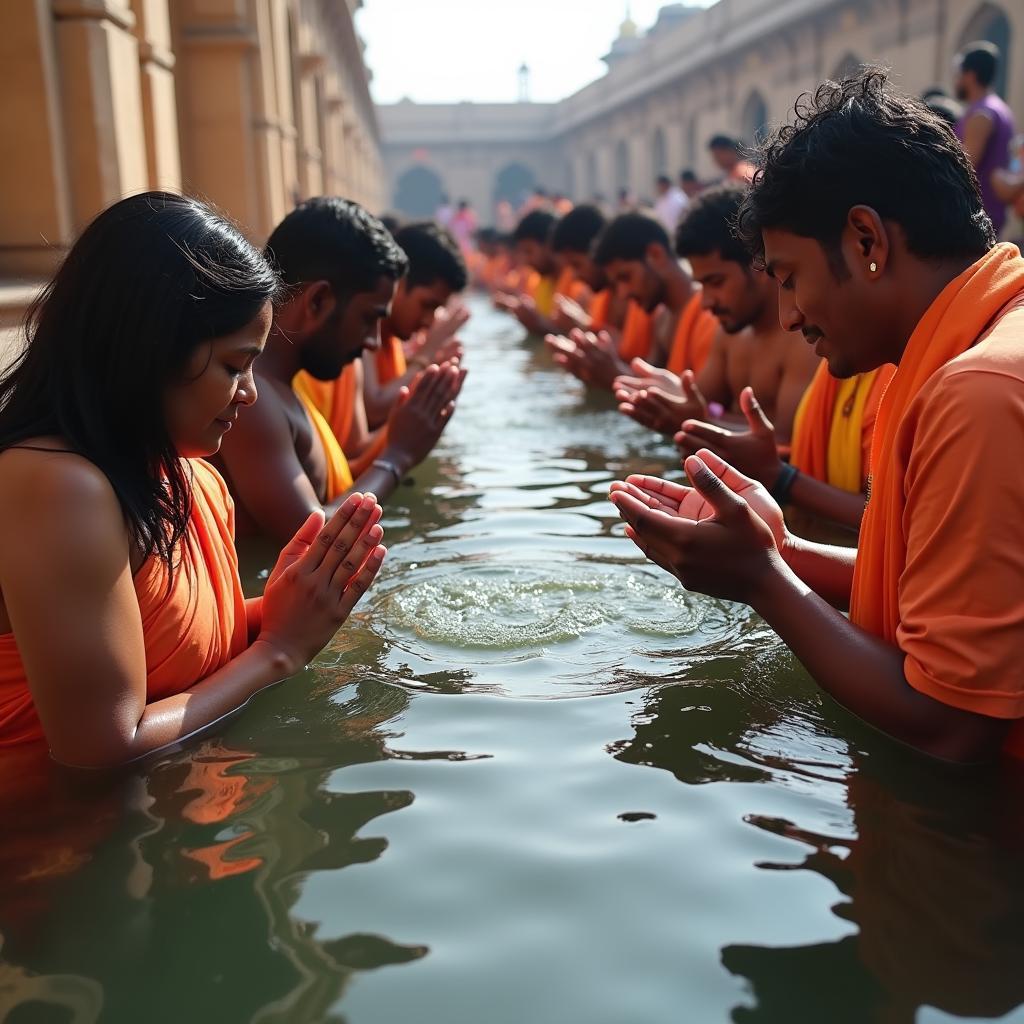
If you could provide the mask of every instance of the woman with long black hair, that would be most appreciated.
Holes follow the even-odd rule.
[[[25,349],[13,365],[0,373],[0,749],[45,740],[56,760],[81,767],[124,763],[192,735],[241,706],[257,691],[297,671],[329,641],[372,581],[384,557],[379,507],[373,495],[353,495],[327,525],[315,512],[285,548],[261,598],[247,601],[242,596],[233,541],[233,509],[224,484],[203,458],[214,454],[239,413],[257,398],[251,366],[265,343],[281,283],[261,254],[230,224],[197,201],[156,191],[124,199],[98,216],[84,232],[28,315]]]

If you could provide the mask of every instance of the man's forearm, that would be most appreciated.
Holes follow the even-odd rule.
[[[816,543],[790,535],[783,553],[786,564],[810,589],[834,607],[844,610],[849,607],[857,549]]]
[[[904,678],[904,654],[896,647],[861,629],[824,601],[792,572],[782,568],[769,579],[754,603],[755,610],[775,629],[823,690],[864,721],[892,737],[933,756],[960,763],[990,758],[998,749],[1006,724],[943,704],[913,689]]]
[[[801,472],[793,482],[789,497],[793,504],[819,517],[858,530],[862,518],[865,504],[864,494],[847,492]]]

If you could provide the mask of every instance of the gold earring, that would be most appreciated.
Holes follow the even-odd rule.
[[[872,261],[869,265],[869,269],[871,273],[876,273],[878,269],[876,262]]]

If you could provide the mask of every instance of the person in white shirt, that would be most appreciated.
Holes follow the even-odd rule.
[[[657,217],[672,238],[681,216],[688,204],[688,199],[681,189],[674,185],[669,177],[662,175],[656,179],[656,185],[658,196],[655,205],[655,212]]]

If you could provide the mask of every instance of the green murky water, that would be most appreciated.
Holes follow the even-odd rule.
[[[466,334],[471,372],[459,412],[439,451],[391,501],[385,520],[392,555],[372,596],[312,670],[258,696],[246,711],[203,742],[93,790],[45,787],[6,813],[0,853],[0,1022],[348,1022],[352,1024],[602,1024],[867,1022],[1024,1021],[1024,787],[1008,774],[955,777],[894,749],[823,700],[770,631],[745,609],[686,595],[638,558],[604,497],[609,480],[631,470],[662,470],[673,453],[564,378],[507,320],[481,304]],[[269,553],[248,551],[247,585],[256,590]]]

